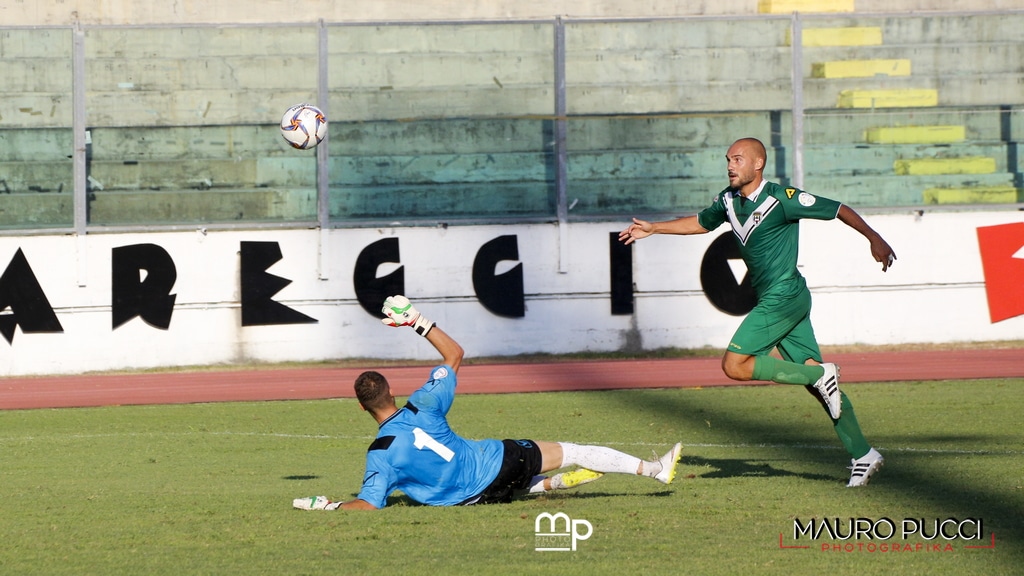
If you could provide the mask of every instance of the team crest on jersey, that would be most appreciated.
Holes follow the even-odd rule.
[[[785,191],[786,194],[788,199],[792,199],[795,193],[796,193],[796,189],[792,188],[786,188]]]
[[[800,204],[806,207],[809,207],[814,205],[817,199],[812,195],[803,191],[799,196],[798,201],[799,199]]]
[[[741,222],[739,217],[736,213],[733,205],[733,201],[736,196],[733,192],[727,192],[721,199],[724,204],[728,219],[735,234],[740,243],[745,245],[753,232],[770,214],[774,209],[781,205],[781,201],[773,196],[767,196],[762,203],[751,216],[747,218],[745,222]]]

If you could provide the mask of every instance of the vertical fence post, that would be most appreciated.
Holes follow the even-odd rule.
[[[1013,137],[1013,117],[1014,111],[1013,106],[1007,105],[1001,105],[999,108],[1000,120],[1000,139],[1002,144],[1006,146],[1007,163],[1008,169],[1013,177],[1013,186],[1018,189],[1018,198],[1024,187],[1024,179],[1021,172],[1018,168],[1019,158],[1019,146]]]
[[[793,96],[792,109],[792,121],[793,159],[792,182],[794,187],[803,189],[804,185],[804,139],[803,64],[802,29],[802,22],[798,12],[794,12],[792,16],[791,35],[792,59],[792,92]]]
[[[554,68],[555,94],[554,145],[556,169],[555,174],[556,200],[556,209],[559,232],[559,273],[568,273],[568,240],[567,175],[566,122],[567,108],[565,66],[565,31],[562,19],[559,15],[554,22]]]
[[[85,81],[85,37],[79,21],[75,20],[72,30],[72,84],[73,184],[72,197],[74,234],[76,238],[77,282],[79,286],[85,286],[87,273],[86,233],[88,214],[88,202],[86,148],[87,124],[85,96],[86,92]]]
[[[328,134],[316,150],[317,182],[317,215],[319,230],[318,277],[321,281],[328,279],[327,265],[329,261],[328,247],[329,215],[329,172],[328,168],[329,156],[329,137],[331,117],[329,109],[328,42],[328,30],[323,19],[319,19],[318,28],[318,74],[317,105],[328,120]]]

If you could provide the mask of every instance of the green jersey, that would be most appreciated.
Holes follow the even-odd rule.
[[[799,220],[804,218],[830,220],[837,217],[841,202],[813,195],[795,188],[787,188],[772,182],[763,181],[761,187],[747,198],[730,188],[718,194],[712,205],[698,213],[698,223],[710,232],[728,221],[738,242],[741,255],[751,276],[752,285],[759,298],[768,294],[786,296],[803,289],[805,283],[797,268],[799,241]]]

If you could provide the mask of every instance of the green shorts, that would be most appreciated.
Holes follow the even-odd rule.
[[[810,320],[811,298],[810,291],[805,287],[793,296],[782,297],[769,295],[761,298],[753,309],[746,317],[736,331],[729,345],[728,350],[735,353],[754,356],[766,356],[776,347],[784,360],[801,364],[810,358],[820,363],[822,359]]]

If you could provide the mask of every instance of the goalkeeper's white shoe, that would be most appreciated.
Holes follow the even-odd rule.
[[[858,459],[851,460],[851,476],[847,487],[855,487],[864,486],[868,484],[873,474],[879,470],[884,463],[884,459],[880,453],[872,447],[869,452],[864,456]]]
[[[831,418],[835,420],[839,418],[841,414],[841,397],[839,387],[840,368],[834,363],[823,363],[821,365],[824,370],[824,374],[813,386],[828,408]]]
[[[681,451],[682,447],[681,443],[676,443],[670,451],[657,460],[661,465],[661,470],[653,477],[657,480],[665,484],[669,484],[674,480],[676,473],[676,468],[681,456]]]
[[[339,507],[341,503],[331,502],[326,496],[316,496],[312,497],[297,498],[293,500],[293,507],[302,510],[335,510]]]

